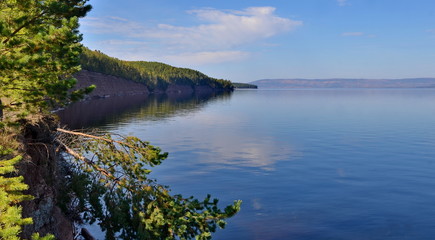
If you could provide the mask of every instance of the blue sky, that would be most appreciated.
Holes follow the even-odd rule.
[[[435,77],[435,0],[236,0],[163,0],[159,1],[139,0],[90,0],[93,10],[81,22],[81,31],[84,35],[83,44],[92,49],[97,49],[109,55],[125,60],[159,61],[180,67],[192,68],[214,77],[227,79],[238,82],[248,82],[265,78],[386,78]]]

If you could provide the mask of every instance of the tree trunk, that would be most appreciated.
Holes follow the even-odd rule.
[[[1,99],[0,100],[0,121],[4,120],[3,119],[3,107]]]

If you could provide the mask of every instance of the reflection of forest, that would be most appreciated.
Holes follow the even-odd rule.
[[[64,110],[57,112],[63,125],[67,125],[71,129],[76,129],[94,127],[109,124],[128,121],[132,119],[139,119],[144,121],[149,120],[159,120],[178,115],[191,112],[202,107],[211,101],[230,99],[231,92],[216,92],[214,93],[173,94],[142,95],[122,96],[99,99],[74,103]]]

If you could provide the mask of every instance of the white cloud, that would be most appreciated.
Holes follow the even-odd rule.
[[[124,40],[107,40],[103,41],[99,41],[96,45],[87,46],[93,49],[98,49],[114,57],[121,59],[137,61],[141,60],[158,61],[179,66],[196,66],[226,62],[233,62],[245,59],[250,56],[250,52],[240,51],[211,51],[189,52],[175,52],[177,53],[163,52],[154,48],[149,43],[145,42]]]
[[[153,33],[153,37],[164,39],[174,46],[180,44],[186,47],[204,50],[215,50],[226,49],[238,46],[274,36],[278,34],[292,30],[302,25],[303,22],[279,17],[274,14],[275,8],[271,7],[252,7],[241,11],[224,11],[213,9],[192,10],[189,13],[196,15],[199,19],[208,22],[197,26],[187,27],[160,24],[158,30]]]
[[[277,16],[273,7],[251,7],[240,11],[230,10],[202,9],[192,10],[187,12],[196,16],[202,23],[194,26],[181,26],[166,24],[158,24],[154,26],[150,26],[118,17],[92,18],[86,18],[81,21],[83,27],[82,32],[92,34],[103,34],[110,35],[114,38],[124,41],[145,41],[149,43],[159,50],[159,54],[177,61],[184,57],[184,61],[199,62],[203,61],[210,63],[239,60],[250,54],[239,49],[248,44],[254,44],[260,41],[295,29],[303,25],[302,21],[298,21]],[[142,54],[139,51],[135,54]],[[113,41],[112,46],[116,44]]]
[[[123,40],[116,40],[112,39],[114,40],[106,40],[98,42],[101,44],[108,45],[129,45],[134,46],[141,45],[145,46],[149,44],[146,42],[141,41]]]
[[[341,34],[341,36],[346,37],[364,37],[373,38],[377,36],[373,34],[370,34],[362,32],[345,32]]]
[[[344,6],[348,4],[347,1],[348,0],[337,0],[338,5],[340,6]]]
[[[212,64],[224,62],[230,62],[239,60],[244,59],[249,56],[249,52],[237,51],[207,51],[203,52],[182,53],[177,55],[172,55],[164,56],[163,59],[169,62],[172,62],[178,65],[181,65],[186,62],[191,64],[198,65]]]
[[[115,16],[111,16],[108,18],[114,19],[112,20],[117,20],[121,21],[128,22],[128,19],[123,18]]]
[[[341,34],[343,35],[341,36],[362,36],[365,34],[362,32],[346,32]]]
[[[87,17],[80,20],[81,27],[81,31],[85,33],[98,34],[115,34],[119,35],[120,34],[129,36],[133,34],[134,32],[139,31],[143,31],[144,27],[137,23],[122,18],[110,16],[103,18]]]

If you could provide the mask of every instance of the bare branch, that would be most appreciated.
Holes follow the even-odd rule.
[[[106,171],[106,170],[95,165],[92,161],[85,157],[81,155],[69,147],[59,140],[56,140],[66,152],[75,158],[82,161],[96,170],[105,176],[115,181],[116,181],[117,178],[112,175]]]
[[[71,131],[59,128],[57,128],[57,131],[69,134],[91,138],[100,140],[105,141],[111,143],[117,143],[121,145],[126,146],[132,149],[138,150],[142,150],[141,149],[131,145],[124,142],[111,139],[106,138],[93,135],[91,135],[79,132]]]

